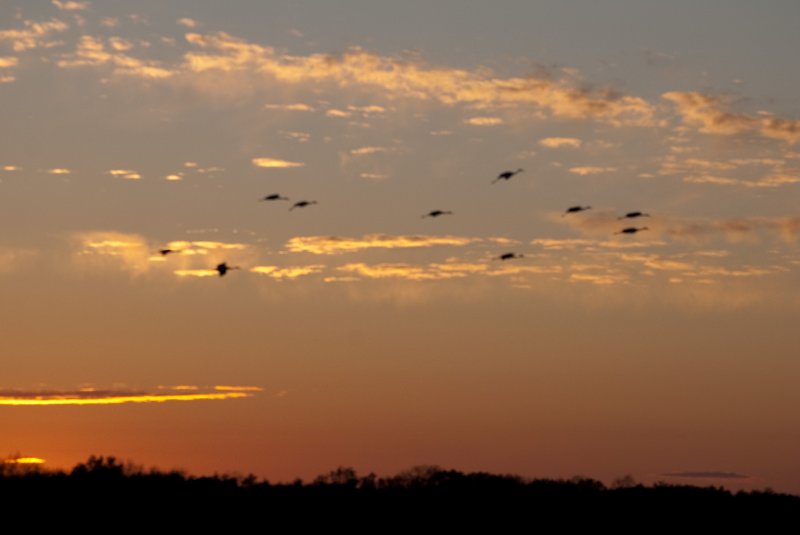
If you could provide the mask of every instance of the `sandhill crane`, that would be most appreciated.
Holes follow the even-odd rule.
[[[279,194],[270,194],[259,200],[262,201],[268,201],[283,200],[287,201],[290,199],[287,197],[282,196]]]
[[[523,258],[523,254],[518,254],[511,252],[507,253],[505,253],[497,257],[495,257],[495,259],[503,261],[514,259]]]
[[[172,253],[178,253],[181,251],[177,250],[168,248],[163,248],[158,251],[162,256],[166,256]]]
[[[451,211],[434,210],[422,216],[422,218],[431,217],[431,218],[435,218],[444,215],[452,215]]]
[[[618,220],[627,219],[629,219],[641,217],[650,217],[650,214],[644,213],[640,211],[633,211],[627,213],[623,216],[618,217]]]
[[[237,270],[241,268],[237,266],[228,266],[226,262],[224,262],[219,264],[215,267],[216,271],[218,271],[220,277],[224,276],[229,270]]]
[[[563,217],[569,214],[583,211],[591,209],[591,206],[585,206],[575,205],[577,206],[572,206],[567,209],[566,210],[562,216]]]
[[[521,167],[515,171],[506,171],[499,174],[496,179],[493,180],[492,183],[496,183],[500,180],[506,180],[506,181],[513,177],[515,175],[524,171]]]
[[[303,200],[295,203],[289,210],[290,211],[296,208],[302,208],[310,205],[317,204],[318,204],[317,201],[307,201]]]
[[[628,227],[614,233],[615,235],[620,234],[634,234],[641,231],[649,230],[648,227]]]

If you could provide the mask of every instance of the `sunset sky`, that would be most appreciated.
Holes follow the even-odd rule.
[[[0,454],[46,459],[45,466],[67,468],[95,453],[193,473],[251,473],[274,480],[307,479],[342,465],[383,476],[419,464],[538,477],[619,478],[800,492],[800,343],[800,69],[800,5],[793,1],[454,1],[99,1],[35,0],[0,3]],[[214,269],[221,261],[238,268],[221,278]],[[525,170],[493,184],[499,172]],[[635,234],[614,234],[627,227],[648,228]],[[619,220],[633,210],[650,216]],[[270,193],[291,199],[261,202]],[[302,199],[318,203],[288,210]],[[434,209],[453,213],[422,218]],[[591,209],[565,215],[572,205]]]

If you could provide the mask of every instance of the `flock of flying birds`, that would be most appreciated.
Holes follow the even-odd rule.
[[[492,182],[493,184],[501,180],[508,180],[525,170],[520,168],[514,171],[505,171],[499,174]],[[220,277],[224,276],[228,271],[242,269],[238,266],[229,266],[225,261],[215,267]],[[617,218],[618,220],[633,219],[644,217],[649,217],[649,214],[639,211],[631,211]],[[566,209],[561,217],[591,209],[591,206],[574,205]],[[634,234],[641,231],[649,230],[648,227],[636,227],[632,226],[621,229],[613,234]],[[423,218],[436,218],[445,215],[452,215],[454,212],[436,209],[421,216]],[[294,203],[289,209],[289,212],[297,208],[302,208],[319,203],[315,200],[301,200]],[[277,193],[263,196],[259,201],[289,201],[290,199]],[[523,258],[522,254],[507,252],[493,259],[502,261]],[[173,253],[180,253],[179,249],[163,248],[158,251],[163,257]]]

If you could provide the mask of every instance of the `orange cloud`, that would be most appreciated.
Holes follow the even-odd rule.
[[[273,109],[287,111],[297,111],[312,112],[316,110],[312,106],[302,103],[294,103],[292,104],[268,104],[264,106],[264,109]]]
[[[109,39],[111,48],[115,49],[115,53],[107,51],[102,39],[84,35],[79,40],[76,51],[58,62],[58,66],[64,68],[71,68],[75,67],[108,65],[112,67],[115,74],[152,79],[161,79],[173,76],[173,72],[163,67],[159,62],[141,60],[121,53],[119,49],[122,41],[113,37]]]
[[[361,147],[350,151],[350,154],[356,156],[373,154],[378,153],[384,153],[388,151],[388,149],[384,147],[368,146],[366,147]]]
[[[53,406],[76,405],[113,405],[135,403],[163,403],[169,401],[221,400],[253,397],[254,393],[262,391],[257,387],[213,387],[204,389],[206,391],[194,391],[190,393],[178,390],[166,393],[159,392],[155,393],[143,392],[87,389],[80,389],[72,391],[35,391],[13,390],[0,391],[0,405],[15,406]]]
[[[220,32],[212,34],[188,33],[186,39],[201,50],[185,54],[182,70],[197,74],[215,71],[230,73],[247,72],[270,77],[288,84],[332,82],[341,87],[359,87],[377,88],[391,95],[424,100],[434,100],[447,105],[466,104],[485,107],[527,105],[544,110],[557,117],[591,118],[617,125],[653,125],[654,107],[645,100],[631,96],[621,96],[607,90],[590,90],[572,87],[569,82],[534,78],[496,78],[483,69],[473,71],[444,67],[431,67],[419,61],[381,56],[356,48],[339,55],[315,54],[304,56],[288,56],[271,47],[257,45]]]
[[[11,56],[7,56],[3,57],[0,57],[0,68],[7,68],[16,66],[18,63],[18,58]]]
[[[449,246],[461,246],[481,240],[477,238],[473,238],[453,236],[404,236],[382,235],[366,235],[361,238],[355,238],[328,236],[309,236],[292,238],[287,242],[286,247],[290,252],[306,252],[316,254],[338,254],[376,248],[392,249],[397,248],[414,248],[438,246],[442,245]]]
[[[253,158],[251,161],[253,165],[257,167],[268,168],[287,168],[302,167],[305,165],[304,163],[287,161],[283,160],[270,158],[266,157],[261,157],[257,158]]]
[[[67,174],[71,174],[71,170],[64,168],[52,168],[46,171],[48,172],[46,173],[60,175]]]
[[[499,117],[472,117],[463,121],[467,124],[475,126],[494,126],[499,125],[504,123],[503,119]]]
[[[36,457],[12,457],[10,458],[3,459],[3,464],[24,465],[34,465],[43,464],[47,461],[44,459]]]
[[[582,144],[581,140],[576,138],[554,137],[550,137],[548,138],[544,138],[539,141],[539,144],[545,147],[554,149],[567,147],[568,148],[580,148]]]
[[[281,268],[277,266],[257,266],[250,269],[251,272],[269,276],[276,279],[293,279],[319,272],[326,267],[323,265],[309,265],[307,266],[297,266]]]
[[[573,167],[568,170],[570,173],[577,174],[583,176],[594,174],[606,173],[616,171],[616,167],[607,167],[585,166],[580,167]]]
[[[59,8],[61,10],[69,11],[84,10],[88,9],[89,2],[85,1],[68,1],[52,0],[52,4]]]
[[[0,31],[0,41],[11,41],[14,52],[18,52],[39,47],[49,48],[60,43],[46,40],[51,34],[66,31],[69,27],[65,22],[55,19],[49,21],[43,22],[24,21],[25,29],[20,29],[4,30]]]

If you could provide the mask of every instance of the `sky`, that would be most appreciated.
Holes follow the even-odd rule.
[[[591,476],[606,482],[628,474],[638,480],[800,492],[797,314],[800,310],[800,74],[796,68],[800,9],[795,2],[505,1],[498,2],[236,1],[38,1],[0,3],[0,365],[0,455],[45,459],[45,466],[67,468],[95,453],[192,473],[250,473],[276,481],[311,478],[341,465],[386,476],[419,464],[538,477]]]

